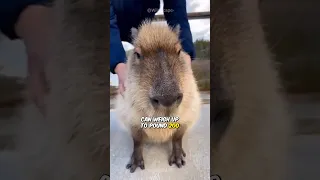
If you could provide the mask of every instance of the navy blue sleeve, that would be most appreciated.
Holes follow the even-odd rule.
[[[50,6],[52,2],[52,0],[1,0],[0,3],[0,29],[4,35],[6,35],[9,39],[13,40],[19,38],[16,33],[15,30],[15,26],[21,13],[27,6],[32,5],[39,5]]]
[[[195,51],[193,43],[192,36],[189,23],[188,20],[186,8],[186,0],[164,0],[164,15],[169,25],[173,27],[177,25],[178,23],[180,26],[180,38],[182,46],[185,52],[187,52],[190,56],[193,61],[195,57]]]
[[[126,54],[122,44],[120,36],[120,32],[117,25],[117,20],[116,15],[113,8],[111,1],[110,2],[110,71],[114,74],[115,67],[120,63],[124,63],[126,60]]]

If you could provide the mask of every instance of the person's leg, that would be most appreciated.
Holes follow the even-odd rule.
[[[158,0],[142,1],[144,0],[112,0],[112,2],[115,12],[117,16],[117,24],[120,31],[122,41],[126,41],[131,43],[132,39],[131,38],[131,28],[133,27],[137,28],[141,23],[143,20],[148,19],[153,19],[157,11],[155,10],[160,8],[160,1]]]
[[[143,21],[148,19],[151,20],[155,17],[155,15],[158,11],[160,8],[160,1],[158,0],[152,0],[148,1],[143,1],[140,8],[140,17],[139,15],[132,27],[136,28],[140,27],[139,26]],[[130,38],[130,40],[128,42],[132,43],[132,38]]]
[[[142,5],[141,16],[140,22],[141,21],[145,19],[153,19],[160,8],[160,0],[152,0],[150,1],[144,1]]]
[[[114,10],[117,17],[117,25],[120,32],[120,36],[122,41],[125,41],[130,42],[131,35],[130,31],[132,27],[134,27],[140,17],[139,17],[141,13],[142,0],[111,0],[113,7]]]

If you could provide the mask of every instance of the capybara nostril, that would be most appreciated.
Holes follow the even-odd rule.
[[[155,107],[159,106],[159,101],[157,97],[151,97],[150,100],[152,105]]]
[[[174,93],[176,94],[164,95],[160,95],[151,97],[150,99],[153,106],[156,107],[160,105],[167,107],[171,107],[173,104],[177,103],[179,105],[181,103],[183,96],[183,94],[181,93]]]

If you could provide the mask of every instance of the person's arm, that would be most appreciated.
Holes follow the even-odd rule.
[[[19,19],[15,25],[15,32],[17,37],[22,39],[25,45],[26,49],[28,65],[28,74],[33,73],[39,73],[39,71],[44,71],[44,64],[46,63],[50,42],[50,36],[51,36],[50,32],[52,29],[51,23],[52,19],[52,8],[37,4],[32,4],[23,9],[25,10],[19,15]]]
[[[49,88],[46,80],[45,65],[47,58],[50,43],[50,39],[52,27],[52,10],[48,1],[44,0],[21,0],[20,3],[22,3],[18,18],[14,24],[14,36],[11,36],[11,39],[21,38],[25,45],[26,49],[28,65],[28,73],[27,80],[29,96],[34,102],[38,107],[43,114],[45,114],[45,106],[44,99],[45,95],[49,92]],[[18,4],[16,4],[15,8],[19,8]]]
[[[166,19],[168,24],[173,27],[174,27],[179,24],[180,26],[180,38],[182,46],[185,52],[187,52],[190,56],[193,61],[195,57],[195,51],[193,43],[192,36],[189,23],[188,20],[186,8],[186,0],[164,0],[164,8],[163,6],[164,11],[164,15]]]
[[[116,15],[113,8],[111,1],[110,2],[110,71],[114,74],[116,73],[115,70],[118,64],[123,63],[125,63],[126,59],[126,54],[122,44],[120,36],[120,32],[117,25],[117,20]]]

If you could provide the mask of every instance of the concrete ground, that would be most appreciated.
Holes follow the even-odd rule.
[[[168,157],[171,150],[166,144],[162,146],[158,145],[145,145],[144,152],[145,170],[142,170],[138,167],[134,173],[130,173],[125,167],[130,159],[133,145],[132,140],[128,133],[125,132],[117,122],[115,113],[111,109],[110,144],[110,164],[111,180],[118,180],[130,179],[141,180],[196,180],[203,180],[210,179],[210,104],[203,104],[202,109],[201,117],[197,124],[192,128],[188,134],[186,134],[183,140],[183,147],[186,153],[186,165],[179,169],[175,165],[169,166],[168,161]]]

